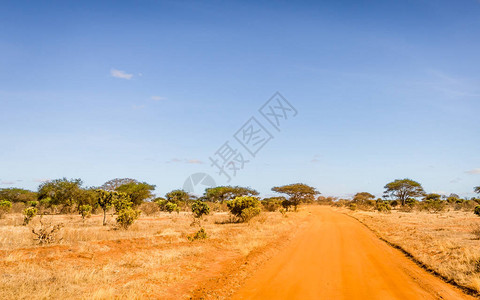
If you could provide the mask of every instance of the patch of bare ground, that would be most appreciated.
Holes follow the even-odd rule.
[[[21,226],[18,219],[22,216],[11,216],[0,225],[0,299],[44,299],[48,298],[65,299],[140,299],[147,298],[168,299],[211,298],[220,299],[228,297],[248,275],[251,269],[259,265],[292,235],[308,217],[308,207],[297,213],[290,213],[286,219],[279,213],[263,213],[248,224],[217,224],[228,217],[227,213],[215,213],[202,222],[209,239],[189,242],[186,237],[199,229],[190,225],[192,220],[190,214],[161,214],[155,217],[142,218],[127,231],[113,229],[109,226],[101,226],[101,216],[96,216],[84,222],[78,216],[49,216],[49,222],[66,224],[59,234],[62,239],[60,243],[47,246],[32,246],[33,238],[29,227]],[[31,228],[39,225],[34,221]]]
[[[480,219],[471,212],[451,211],[435,214],[424,212],[402,212],[394,211],[388,214],[375,212],[357,211],[352,211],[345,209],[337,209],[358,219],[385,240],[407,252],[417,261],[446,280],[472,291],[480,292],[480,244],[479,237]]]

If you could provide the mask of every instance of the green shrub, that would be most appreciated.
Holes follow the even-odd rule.
[[[82,219],[89,218],[91,215],[92,210],[92,206],[88,205],[80,205],[78,209],[80,214],[82,217]]]
[[[189,241],[199,240],[200,239],[206,239],[208,237],[206,232],[204,228],[200,228],[196,233],[187,237]]]
[[[389,213],[391,210],[391,205],[384,201],[381,201],[381,200],[376,202],[376,209],[378,212],[382,212]]]
[[[135,221],[139,216],[141,212],[139,210],[135,210],[130,207],[129,207],[118,212],[118,215],[116,219],[117,224],[124,229],[128,229]]]
[[[281,204],[284,209],[288,212],[289,208],[294,205],[293,204],[291,201],[290,201],[286,199],[282,201]]]
[[[177,205],[177,204],[171,202],[167,202],[165,205],[165,211],[170,212],[168,213],[173,213],[171,212],[176,211],[178,213],[179,213],[179,209]]]
[[[480,205],[477,205],[474,209],[474,213],[479,216],[480,216]]]
[[[231,213],[241,222],[247,222],[254,217],[260,213],[260,205],[259,201],[257,197],[249,196],[241,196],[227,202],[227,206]]]
[[[281,206],[282,208],[282,201],[286,200],[285,197],[272,197],[270,198],[266,198],[261,201],[260,201],[263,207],[266,211],[273,212],[277,211]]]
[[[37,207],[39,204],[39,202],[37,201],[28,201],[27,204],[27,206],[33,207]]]
[[[37,213],[37,209],[33,207],[28,207],[23,211],[24,217],[24,225],[28,225],[31,220],[35,217]]]
[[[117,214],[121,211],[131,208],[133,205],[133,203],[130,198],[126,193],[116,192],[114,192],[112,203],[114,207]]]
[[[203,201],[199,200],[195,200],[197,201],[193,202],[191,208],[194,218],[196,218],[200,219],[202,216],[207,215],[208,215],[210,211],[210,206],[209,208],[208,204]]]
[[[445,201],[438,199],[433,199],[429,200],[424,200],[423,203],[423,208],[428,211],[432,213],[437,213],[442,211],[445,209],[446,205]]]
[[[348,206],[349,209],[353,211],[355,211],[357,208],[357,204],[355,203],[350,203]]]
[[[12,203],[10,201],[4,200],[0,200],[0,218],[1,218],[10,211],[12,207]]]

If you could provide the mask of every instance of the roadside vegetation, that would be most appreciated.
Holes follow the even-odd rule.
[[[399,179],[386,184],[383,197],[377,198],[372,194],[365,192],[356,193],[351,199],[341,199],[320,197],[319,202],[337,207],[366,225],[383,239],[409,253],[413,258],[430,270],[441,276],[445,280],[479,293],[480,289],[480,197],[463,198],[456,194],[442,195],[435,193],[429,193],[424,190],[421,184],[410,179]],[[475,187],[473,191],[480,196],[480,187]]]

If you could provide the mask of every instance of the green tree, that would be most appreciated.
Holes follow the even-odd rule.
[[[417,182],[410,179],[398,179],[385,185],[385,190],[384,192],[385,196],[389,196],[399,200],[403,207],[406,203],[407,198],[414,198],[422,196],[425,193],[421,184]]]
[[[314,188],[305,184],[301,183],[296,183],[294,184],[286,185],[272,188],[272,191],[279,193],[287,194],[289,196],[289,200],[294,207],[295,212],[299,204],[303,202],[310,202],[315,200],[315,195],[320,193]]]
[[[114,191],[119,187],[126,184],[133,183],[139,183],[137,180],[129,178],[115,178],[104,183],[100,188],[107,191]]]
[[[255,190],[247,187],[231,186],[219,186],[212,188],[207,188],[205,191],[204,197],[207,201],[224,203],[222,202],[225,201],[231,200],[237,197],[244,196],[257,196],[259,193]]]
[[[97,189],[96,191],[95,189],[96,197],[96,204],[101,207],[104,213],[103,220],[103,226],[107,225],[106,224],[106,214],[108,209],[112,206],[115,199],[115,192],[103,190],[101,189]]]
[[[480,186],[478,186],[474,188],[475,193],[476,193],[480,194]]]
[[[81,187],[83,183],[81,179],[73,179],[69,180],[65,178],[48,181],[43,183],[39,186],[38,195],[38,200],[42,200],[48,198],[50,198],[49,205],[63,205],[67,207],[70,207],[77,203],[78,198],[80,198],[84,192]]]
[[[151,185],[145,182],[132,182],[124,184],[117,187],[114,191],[126,193],[130,198],[134,206],[138,206],[144,201],[153,198],[153,193],[151,192],[155,190],[155,185]]]
[[[374,200],[375,198],[376,197],[372,194],[367,192],[359,192],[361,193],[356,193],[353,198],[352,201],[357,204],[367,204]]]
[[[3,188],[5,189],[0,189],[0,199],[2,199],[13,203],[20,202],[26,203],[30,201],[34,201],[37,200],[37,193],[32,191],[18,188]]]

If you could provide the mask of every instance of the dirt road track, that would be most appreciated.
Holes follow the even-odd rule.
[[[334,211],[327,207],[311,208],[311,221],[309,226],[295,238],[289,246],[283,250],[249,278],[244,286],[234,295],[233,299],[377,299],[474,299],[417,266],[400,252],[381,241],[370,231],[359,222],[350,217]]]

